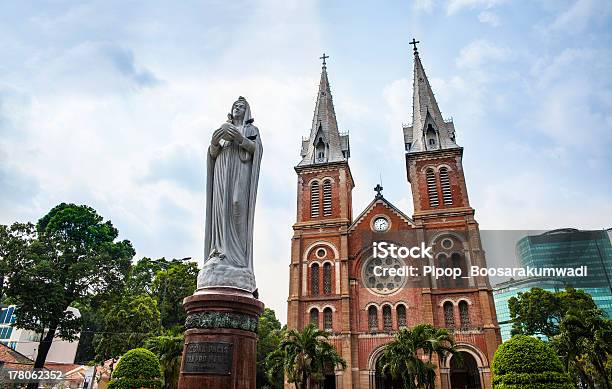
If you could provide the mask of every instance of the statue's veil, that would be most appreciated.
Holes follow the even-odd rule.
[[[250,124],[254,122],[254,120],[251,115],[250,105],[249,104],[243,96],[239,96],[239,98],[233,103],[229,114],[228,113],[228,118],[232,120],[233,116],[232,113],[234,109],[234,106],[239,102],[241,102],[245,104],[245,112],[242,125]]]

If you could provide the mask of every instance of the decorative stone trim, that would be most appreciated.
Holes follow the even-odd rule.
[[[244,330],[254,332],[256,333],[258,329],[258,318],[247,314],[226,312],[210,311],[193,313],[187,316],[185,324],[186,329],[198,328],[202,329],[215,328],[227,328]]]

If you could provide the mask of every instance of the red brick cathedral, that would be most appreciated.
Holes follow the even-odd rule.
[[[372,243],[390,234],[412,234],[434,248],[434,264],[441,266],[452,264],[466,270],[473,266],[486,266],[474,209],[470,206],[462,164],[463,148],[457,145],[453,121],[443,119],[415,46],[414,57],[413,124],[403,128],[407,175],[412,191],[414,213],[411,218],[384,198],[379,187],[370,204],[355,217],[352,208],[352,190],[355,185],[349,163],[350,151],[348,134],[339,132],[324,59],[310,136],[302,141],[301,161],[295,168],[298,176],[297,197],[297,219],[292,240],[288,308],[288,327],[301,329],[312,323],[331,333],[330,340],[348,363],[347,370],[330,372],[325,381],[325,388],[398,388],[398,383],[377,375],[376,368],[384,344],[390,342],[398,329],[426,323],[451,329],[464,361],[461,365],[452,357],[437,362],[437,387],[445,389],[491,389],[491,364],[494,353],[501,341],[490,284],[486,277],[474,277],[443,284],[430,276],[426,285],[408,288],[401,277],[377,277],[372,269],[379,259],[373,257]]]

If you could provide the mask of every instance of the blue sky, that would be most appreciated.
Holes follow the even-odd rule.
[[[411,121],[412,53],[408,42],[414,37],[421,41],[419,51],[444,116],[454,118],[458,143],[465,148],[464,166],[472,206],[482,229],[546,229],[562,227],[593,228],[611,227],[612,149],[612,3],[603,0],[553,1],[454,0],[384,1],[275,1],[130,2],[102,1],[79,4],[67,1],[3,2],[0,9],[0,223],[36,220],[60,201],[91,205],[119,228],[122,238],[131,239],[139,256],[203,258],[204,151],[213,130],[223,122],[232,103],[239,94],[248,98],[265,146],[256,222],[255,267],[262,300],[285,321],[291,225],[295,218],[296,177],[292,167],[299,161],[300,138],[308,134],[320,72],[320,56],[325,50],[339,127],[351,133],[351,168],[356,181],[354,211],[356,215],[372,200],[373,188],[382,176],[385,197],[411,215],[411,195],[405,176],[401,124]]]

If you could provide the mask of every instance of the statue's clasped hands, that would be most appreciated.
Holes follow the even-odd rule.
[[[216,130],[213,134],[211,143],[216,146],[219,145],[221,138],[229,142],[234,141],[239,144],[244,140],[244,136],[239,130],[236,126],[230,123],[224,123],[220,128]]]

